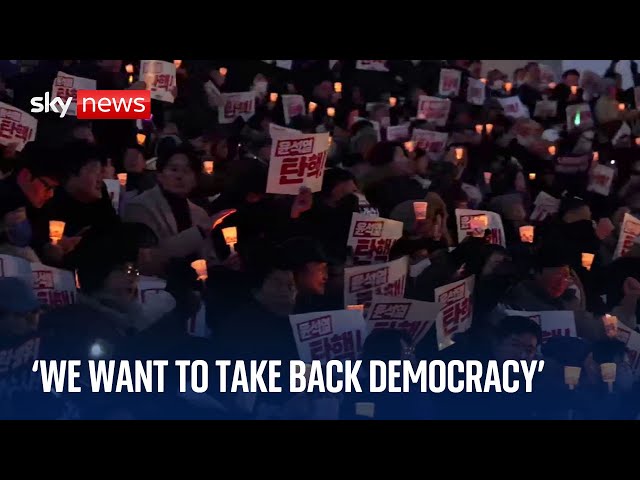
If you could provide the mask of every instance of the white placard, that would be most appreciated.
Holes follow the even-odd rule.
[[[473,275],[462,280],[458,281],[439,287],[435,289],[435,301],[443,306],[436,319],[436,330],[439,351],[454,344],[453,335],[466,331],[471,325],[473,313],[473,309],[471,298],[474,289],[475,281],[475,276]]]
[[[416,143],[416,147],[426,151],[429,157],[434,160],[440,159],[445,151],[448,139],[448,132],[441,132],[419,129],[414,129],[412,133],[412,141]]]
[[[459,92],[461,83],[461,71],[453,69],[442,68],[440,71],[439,86],[439,95],[446,97],[453,96],[457,96]]]
[[[396,241],[402,237],[403,229],[403,223],[398,221],[359,213],[353,213],[347,245],[353,249],[353,259],[355,263],[362,264],[383,263],[388,261],[390,250]]]
[[[170,62],[155,60],[142,60],[140,70],[140,75],[139,80],[144,81],[147,89],[152,93],[150,98],[166,102],[173,103],[175,98],[171,90],[176,87],[176,67],[174,63]]]
[[[37,263],[31,264],[32,276],[32,287],[34,292],[41,304],[53,307],[61,307],[75,303],[77,294],[76,289],[75,275],[69,271],[56,268]]]
[[[25,112],[6,103],[0,102],[0,144],[5,146],[16,143],[16,151],[22,151],[25,145],[29,142],[35,140],[37,129],[37,120],[32,116]]]
[[[282,101],[285,125],[290,125],[291,119],[297,116],[306,114],[306,109],[304,99],[302,95],[282,95]]]
[[[489,243],[506,246],[504,230],[500,215],[494,212],[478,210],[458,209],[455,210],[458,238],[459,244],[468,236],[473,236],[484,237],[486,229],[491,229],[491,234],[489,238]]]
[[[418,118],[423,119],[437,126],[445,126],[448,119],[451,106],[451,100],[435,97],[420,95],[417,112]]]
[[[477,79],[470,78],[468,79],[467,98],[467,102],[474,105],[484,105],[486,98],[486,85],[481,81]]]
[[[66,115],[76,116],[77,110],[77,90],[96,90],[96,80],[70,75],[63,72],[59,71],[56,78],[54,80],[51,94],[53,98],[60,97],[65,103],[70,96],[73,99],[69,106]]]
[[[518,96],[510,96],[512,97],[501,98],[497,98],[502,107],[504,112],[505,116],[516,119],[521,118],[529,118],[530,116],[528,109],[522,102]]]
[[[631,248],[635,240],[640,234],[640,220],[628,213],[625,213],[620,233],[614,255],[614,259],[625,255]]]
[[[640,376],[640,334],[634,330],[631,329],[619,321],[617,324],[617,339],[625,344],[626,353],[633,373],[635,377]]]
[[[356,60],[356,69],[361,70],[373,71],[384,72],[388,72],[389,70],[386,65],[387,60]]]
[[[534,202],[535,208],[530,216],[530,220],[540,222],[549,216],[555,214],[559,211],[560,203],[561,201],[543,191],[541,191],[536,198]]]
[[[233,122],[236,118],[241,117],[246,121],[250,119],[255,114],[255,93],[251,91],[246,92],[224,93],[220,95],[221,99],[222,107],[218,108],[218,120],[220,124],[228,124]]]
[[[555,169],[556,173],[569,174],[585,173],[589,168],[592,156],[591,152],[589,154],[571,157],[567,156],[557,158],[555,164]]]
[[[31,285],[32,277],[31,263],[22,258],[9,255],[0,254],[0,277],[16,277],[21,279]]]
[[[546,311],[538,312],[511,310],[506,309],[504,313],[508,316],[516,316],[527,317],[536,322],[541,327],[542,335],[542,343],[546,343],[549,338],[556,336],[560,336],[577,337],[576,323],[573,311],[566,310],[560,311]]]
[[[292,70],[293,60],[276,60],[275,62],[277,67],[288,70]]]
[[[119,212],[120,199],[122,187],[119,180],[109,179],[104,179],[103,181],[107,188],[108,193],[114,209],[117,212]]]
[[[386,137],[387,141],[404,141],[409,139],[409,130],[410,124],[406,122],[405,124],[394,126],[390,126],[386,128]]]
[[[589,176],[590,176],[587,191],[591,191],[599,194],[605,196],[609,195],[615,173],[614,169],[605,165],[597,164],[591,169]]]

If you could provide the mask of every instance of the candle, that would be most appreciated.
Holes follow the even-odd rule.
[[[618,106],[618,110],[620,111],[624,111],[625,109],[625,104],[623,103],[619,103]]]
[[[364,310],[364,305],[362,304],[358,304],[360,305],[347,305],[346,310],[351,311],[359,311],[363,312]]]
[[[565,366],[564,369],[564,374],[565,384],[572,390],[578,385],[581,372],[581,367]]]
[[[529,180],[534,181],[536,178],[536,173],[529,173],[528,178],[529,176]]]
[[[415,142],[411,141],[408,141],[403,144],[406,150],[411,153],[412,152],[414,151],[415,147]]]
[[[508,93],[512,90],[513,84],[510,82],[506,82],[504,85],[505,91]]]
[[[122,187],[126,187],[127,181],[127,173],[118,173],[117,175],[117,179],[118,179],[120,184]]]
[[[335,115],[335,108],[333,107],[328,107],[327,110],[327,115],[330,117],[334,117]]]
[[[126,73],[131,74],[134,72],[134,66],[131,64],[127,64],[125,68],[126,72]]]
[[[128,83],[131,84],[133,83],[133,75],[130,75],[128,79]]]
[[[491,133],[493,129],[493,124],[488,123],[488,124],[485,125],[485,129],[487,133],[487,134],[491,134]]]
[[[213,174],[214,170],[214,161],[209,160],[203,162],[203,166],[205,173],[209,175]]]
[[[599,160],[599,152],[593,152],[593,162],[598,162]]]
[[[488,83],[487,82],[487,79],[485,78],[480,78],[480,81],[484,84]]]
[[[64,231],[65,227],[65,222],[61,221],[51,220],[49,223],[49,236],[51,240],[53,245],[56,245],[60,241],[63,236]]]
[[[313,113],[316,109],[317,107],[317,103],[313,102],[309,102],[308,107],[308,109],[309,113]]]
[[[182,60],[173,60],[174,66],[175,64],[176,69],[179,69],[182,63]]]
[[[519,230],[521,241],[524,243],[533,243],[534,237],[534,226],[529,225],[525,225],[520,227]]]
[[[549,89],[553,90],[554,88],[555,90],[556,84],[555,82],[554,82],[550,82],[548,85]]]
[[[341,93],[342,91],[342,83],[340,82],[335,82],[334,85],[334,91],[337,93]]]
[[[548,147],[548,151],[550,155],[554,156],[556,153],[556,146],[552,145]]]
[[[470,221],[470,227],[475,230],[482,230],[483,234],[488,227],[489,222],[488,221],[488,216],[486,215],[479,215],[472,217]]]
[[[397,104],[397,98],[395,97],[389,97],[389,104],[391,107],[395,107]]]
[[[275,103],[277,101],[278,97],[278,93],[272,92],[274,93],[270,93],[270,101],[271,103]]]
[[[145,143],[146,139],[146,135],[142,133],[138,133],[136,136],[137,142],[140,146],[143,146]]]
[[[232,252],[235,252],[235,245],[237,242],[237,227],[234,226],[232,227],[223,228],[222,231],[226,244],[230,246]]]
[[[218,71],[221,76],[226,77],[227,73],[228,73],[228,69],[225,67],[220,67]]]
[[[489,184],[491,180],[492,174],[491,172],[484,172],[483,174],[485,183],[488,185]]]
[[[571,86],[571,94],[576,95],[578,90],[578,87],[576,86]]]
[[[608,384],[609,392],[613,392],[613,384],[616,379],[616,375],[617,365],[614,363],[604,363],[600,365],[601,369],[601,375],[604,382]]]
[[[635,140],[635,144],[638,146],[640,146],[640,137],[637,137]]]
[[[477,134],[482,134],[483,129],[483,125],[481,124],[476,124],[475,126],[475,130]]]
[[[416,220],[426,220],[427,216],[427,214],[428,202],[424,202],[414,201],[413,204],[414,212]]]
[[[582,266],[588,270],[590,270],[594,259],[594,254],[590,253],[581,253],[581,260]]]
[[[462,160],[464,155],[464,148],[458,147],[456,148],[455,149],[455,154],[456,160]]]
[[[191,266],[196,272],[198,276],[198,280],[206,281],[208,277],[207,265],[206,260],[202,259],[192,261]]]

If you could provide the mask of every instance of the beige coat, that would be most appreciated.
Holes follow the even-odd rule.
[[[130,200],[125,207],[122,218],[126,222],[144,223],[157,235],[159,242],[158,247],[153,249],[151,265],[147,268],[141,267],[141,273],[148,275],[163,275],[168,261],[172,258],[184,258],[193,255],[207,260],[210,265],[216,261],[215,252],[209,237],[204,239],[197,225],[207,222],[209,218],[206,211],[189,201],[189,205],[193,226],[188,229],[178,233],[175,219],[171,209],[160,188],[156,186]]]

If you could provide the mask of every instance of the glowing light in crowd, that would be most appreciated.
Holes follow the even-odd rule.
[[[98,342],[94,342],[90,347],[89,352],[90,357],[94,358],[98,358],[104,356],[105,352],[105,350],[102,345]]]
[[[610,163],[611,165],[615,165],[616,161],[615,160],[611,160]]]
[[[528,225],[526,225],[519,228],[520,238],[523,243],[533,243],[534,237],[534,226]]]
[[[272,92],[274,93],[270,93],[270,102],[273,103],[277,102],[278,97],[278,93]]]
[[[553,90],[558,85],[554,82],[550,82],[548,85],[549,89]]]
[[[330,117],[334,117],[335,115],[335,108],[333,107],[328,107],[327,110],[327,115]]]
[[[581,253],[581,261],[582,265],[585,269],[590,270],[594,259],[594,254],[590,253]]]
[[[488,123],[488,124],[485,125],[485,129],[487,133],[487,134],[491,134],[491,133],[493,129],[493,124]]]
[[[415,201],[413,204],[414,212],[416,220],[425,220],[427,216],[427,214],[428,202],[424,202]]]
[[[227,73],[228,73],[228,69],[225,67],[220,67],[218,71],[221,76],[226,77]]]
[[[127,173],[120,173],[116,175],[119,182],[122,187],[126,187],[127,181]]]
[[[608,387],[610,394],[613,390],[613,384],[616,379],[616,370],[617,366],[616,363],[601,363],[601,375],[604,382],[608,384]]]
[[[564,369],[564,375],[565,383],[571,391],[578,385],[581,372],[581,367],[565,366]]]
[[[534,181],[536,178],[536,173],[529,173],[528,178],[529,176],[529,180]]]
[[[334,91],[337,93],[342,93],[342,83],[340,82],[335,82],[334,85]]]
[[[198,280],[206,281],[208,277],[207,265],[206,260],[202,259],[192,261],[191,266],[196,272],[198,276]]]
[[[140,146],[144,146],[146,139],[146,135],[142,133],[138,133],[136,136],[137,141]]]
[[[595,151],[597,152],[593,152],[593,162],[598,162],[599,160],[599,152]]]
[[[235,244],[237,244],[237,227],[233,226],[231,227],[223,228],[222,231],[223,237],[224,235],[225,243],[230,247],[232,252],[235,252]]]
[[[127,64],[125,68],[127,74],[133,74],[134,70],[134,66],[131,64]]]
[[[552,145],[548,147],[548,151],[550,155],[554,156],[556,153],[556,147],[553,145]]]
[[[413,152],[415,148],[415,142],[411,141],[408,141],[404,143],[404,145],[405,149],[409,152]]]
[[[508,93],[510,93],[513,87],[513,84],[510,82],[506,82],[504,85],[505,91]]]
[[[133,75],[130,75],[128,79],[128,83],[131,84],[133,83]]]
[[[480,78],[480,81],[484,84],[488,83],[487,82],[487,79],[485,78]]]
[[[574,124],[575,126],[579,126],[581,121],[581,115],[580,111],[578,111],[574,119]]]
[[[475,130],[477,134],[481,134],[483,130],[483,125],[481,124],[476,124],[475,126]]]
[[[53,244],[55,245],[62,239],[65,227],[65,222],[61,221],[51,220],[49,223],[49,236]]]
[[[213,174],[214,170],[214,162],[210,160],[203,162],[203,165],[205,173],[209,175]]]
[[[637,137],[635,140],[635,144],[638,146],[640,146],[640,137]]]
[[[364,305],[362,304],[358,304],[360,305],[347,305],[346,310],[351,311],[364,311]]]
[[[391,107],[395,107],[397,104],[397,98],[395,97],[389,97],[389,104]]]
[[[316,109],[317,107],[317,103],[313,102],[309,102],[308,107],[308,109],[309,113],[313,113]]]
[[[491,172],[483,172],[484,180],[486,184],[489,184],[491,180],[492,174]]]
[[[180,68],[181,64],[182,64],[182,60],[173,60],[174,66],[175,64],[176,69]]]
[[[620,111],[624,111],[625,109],[625,104],[623,103],[619,103],[618,106],[618,110]]]
[[[456,160],[462,160],[464,155],[464,148],[458,147],[456,148],[455,149],[455,154]]]
[[[576,95],[577,93],[578,87],[576,86],[571,86],[571,94]]]

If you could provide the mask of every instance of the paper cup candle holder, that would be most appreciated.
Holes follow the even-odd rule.
[[[194,269],[198,276],[198,281],[206,281],[208,277],[208,273],[206,260],[202,259],[198,259],[191,263],[191,267]]]
[[[235,252],[235,246],[237,243],[237,227],[233,226],[234,227],[227,227],[222,229],[222,233],[225,239],[225,243],[229,246],[232,252]]]
[[[564,366],[564,375],[565,383],[571,391],[578,385],[581,372],[581,368],[572,366]]]
[[[61,221],[51,220],[49,223],[49,236],[51,240],[53,245],[55,245],[62,239],[65,227],[65,222]]]
[[[534,226],[529,225],[525,225],[520,227],[519,230],[521,241],[524,243],[533,243],[534,239]]]
[[[205,173],[209,175],[212,175],[214,172],[214,161],[209,160],[203,162],[203,168]]]
[[[416,220],[426,220],[427,216],[427,214],[428,202],[416,202],[418,201],[414,202],[413,203],[414,212]]]

